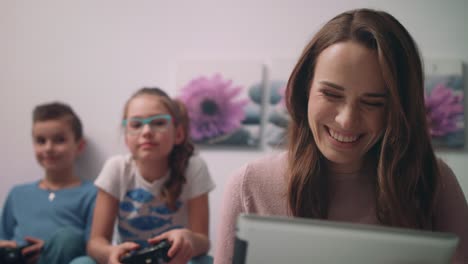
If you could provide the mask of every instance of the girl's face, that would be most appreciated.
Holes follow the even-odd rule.
[[[309,125],[318,148],[331,164],[331,166],[343,171],[353,172],[360,169],[365,155],[369,150],[382,136],[386,117],[387,94],[381,72],[376,51],[371,50],[360,44],[350,41],[335,44],[324,50],[318,57],[308,101],[308,117]]]
[[[180,128],[176,128],[168,110],[162,102],[159,96],[142,94],[132,99],[128,104],[126,116],[127,124],[125,128],[125,140],[128,147],[134,158],[141,161],[145,160],[150,161],[166,161],[175,144],[181,143],[183,139],[183,134]],[[135,127],[136,121],[140,125]],[[169,116],[169,119],[162,118]],[[141,120],[148,120],[142,123]]]

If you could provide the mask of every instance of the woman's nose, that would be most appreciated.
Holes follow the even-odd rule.
[[[340,125],[342,129],[351,129],[356,126],[359,122],[359,109],[356,107],[352,105],[344,105],[339,111],[336,117],[336,122]]]

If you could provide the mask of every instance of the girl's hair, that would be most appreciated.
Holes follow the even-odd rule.
[[[182,191],[183,184],[186,182],[185,172],[190,158],[194,152],[194,146],[190,139],[188,131],[189,125],[189,120],[185,105],[180,101],[171,99],[162,89],[155,87],[144,87],[134,93],[126,103],[124,108],[123,119],[125,119],[127,114],[128,106],[132,99],[142,95],[149,95],[158,97],[160,101],[167,109],[172,117],[173,123],[176,128],[180,126],[183,128],[184,136],[183,140],[181,143],[174,146],[169,156],[169,167],[171,171],[170,177],[168,179],[163,185],[161,192],[163,198],[171,209],[176,209],[176,201],[179,197]]]
[[[431,143],[425,114],[422,65],[416,44],[406,29],[392,16],[385,12],[366,9],[358,9],[340,14],[325,24],[305,48],[289,79],[286,92],[286,104],[292,119],[289,129],[289,144],[288,171],[289,177],[288,196],[291,213],[295,216],[326,219],[328,215],[328,190],[327,169],[324,162],[325,158],[318,149],[308,122],[308,99],[318,55],[328,47],[338,42],[355,41],[376,52],[385,84],[389,94],[386,120],[388,124],[381,139],[371,149],[366,158],[372,165],[375,173],[376,217],[383,225],[419,228],[430,228],[439,171]]]

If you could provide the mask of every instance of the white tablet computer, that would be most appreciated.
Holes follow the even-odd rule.
[[[336,264],[340,263],[353,264],[411,264],[443,264],[450,263],[459,239],[454,234],[369,225],[317,220],[300,218],[294,218],[248,215],[243,214],[238,217],[233,263],[240,264],[277,264],[303,263]]]

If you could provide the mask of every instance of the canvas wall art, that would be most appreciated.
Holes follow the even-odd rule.
[[[434,147],[439,149],[450,148],[464,148],[465,139],[464,93],[463,66],[461,62],[445,60],[428,60],[425,65],[425,101],[427,117],[430,133]]]
[[[197,145],[214,146],[259,147],[261,136],[261,121],[263,112],[264,84],[264,67],[262,62],[256,61],[223,61],[219,60],[213,61],[194,60],[190,61],[181,61],[177,63],[176,75],[177,97],[186,104],[190,120],[190,136]]]
[[[297,60],[291,59],[275,59],[270,62],[268,74],[269,78],[268,83],[268,89],[267,93],[268,100],[266,100],[266,109],[267,113],[266,117],[265,134],[265,141],[266,145],[275,148],[284,148],[287,143],[287,128],[290,118],[290,117],[287,111],[284,97],[286,89],[287,82]]]

